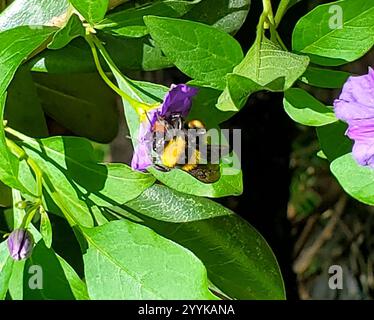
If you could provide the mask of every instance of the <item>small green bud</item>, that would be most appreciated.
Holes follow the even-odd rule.
[[[26,208],[28,205],[27,201],[20,201],[16,203],[15,206],[17,209],[21,209],[22,210],[26,209]]]

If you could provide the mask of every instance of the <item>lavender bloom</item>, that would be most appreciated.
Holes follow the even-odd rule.
[[[143,171],[152,164],[151,152],[153,143],[153,139],[152,128],[157,117],[156,114],[160,112],[160,108],[149,111],[147,114],[147,118],[141,122],[138,134],[138,139],[137,144],[135,148],[131,164],[131,167],[135,170]]]
[[[26,259],[31,256],[32,251],[34,246],[34,240],[32,234],[28,230],[24,229],[15,229],[9,236],[7,243],[10,255],[13,259],[18,261],[21,260]]]
[[[138,135],[137,145],[134,151],[131,165],[133,169],[141,171],[152,165],[152,158],[151,153],[153,142],[153,127],[158,117],[167,118],[176,113],[180,114],[184,117],[188,116],[192,103],[192,98],[197,94],[198,90],[185,84],[180,84],[178,85],[172,85],[159,108],[152,110],[147,113],[147,118],[141,122]]]
[[[346,135],[355,142],[352,152],[355,159],[360,165],[374,167],[374,70],[369,67],[369,71],[367,75],[353,77],[349,77],[343,88],[342,92],[339,98],[334,101],[334,108],[336,117],[348,123],[348,129]]]

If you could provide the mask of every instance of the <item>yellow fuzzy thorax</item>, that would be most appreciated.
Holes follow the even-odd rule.
[[[173,140],[169,141],[165,148],[163,153],[161,157],[161,163],[167,167],[171,168],[175,167],[182,154],[184,154],[186,146],[186,143],[184,138],[182,137],[178,137]]]

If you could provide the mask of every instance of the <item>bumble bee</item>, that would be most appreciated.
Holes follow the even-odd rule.
[[[152,132],[154,133],[153,148],[156,169],[166,172],[176,168],[179,168],[187,172],[199,180],[205,183],[212,183],[216,181],[220,178],[220,166],[216,163],[210,163],[211,159],[219,159],[219,154],[228,153],[228,149],[218,146],[213,146],[208,143],[206,126],[199,120],[184,121],[181,114],[172,114],[169,118],[158,117],[153,125]]]

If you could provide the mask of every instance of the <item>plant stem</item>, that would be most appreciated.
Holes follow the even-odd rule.
[[[71,214],[65,206],[63,201],[60,195],[55,188],[54,188],[47,175],[44,175],[43,172],[35,161],[31,158],[29,158],[25,151],[20,147],[13,141],[7,138],[7,144],[10,150],[21,160],[25,159],[35,174],[38,187],[38,196],[35,196],[38,200],[36,204],[30,210],[30,214],[27,214],[24,219],[22,225],[26,225],[28,222],[26,221],[31,221],[38,208],[42,203],[42,195],[43,179],[47,189],[50,193],[54,195],[54,200],[65,216],[70,225],[80,225]],[[22,141],[27,141],[34,142],[34,139],[31,138],[9,127],[5,127],[5,131]]]
[[[36,162],[26,154],[26,152],[13,141],[9,139],[6,139],[7,145],[12,152],[12,153],[16,155],[18,159],[22,160],[24,159],[32,170],[34,172],[37,185],[37,197],[41,203],[42,193],[42,185],[43,173],[42,171]],[[8,127],[5,130],[13,135],[16,131]]]
[[[274,17],[271,2],[271,0],[262,0],[263,6],[263,12],[261,16],[259,22],[257,29],[257,38],[256,40],[260,42],[262,38],[264,28],[270,29],[270,40],[273,42],[277,42],[283,49],[287,51],[287,48],[277,32],[277,27],[281,19],[285,13],[288,7],[290,0],[281,0],[277,10],[275,18]]]
[[[26,152],[13,141],[9,139],[6,139],[7,145],[11,151],[17,158],[21,160],[25,160],[34,173],[37,185],[37,202],[29,209],[22,222],[20,228],[27,228],[30,223],[35,215],[37,211],[42,204],[43,180],[43,172],[35,161],[26,154]],[[15,130],[8,127],[5,129],[9,132],[15,133]]]
[[[263,12],[260,17],[257,25],[256,32],[256,42],[261,42],[263,34],[264,34],[264,23],[266,20],[266,14],[267,13]]]
[[[34,142],[35,144],[35,140],[32,138],[26,135],[25,135],[18,131],[8,126],[4,128],[4,130],[13,136],[16,137],[22,141],[30,142],[30,143]],[[24,153],[23,149],[22,150]]]
[[[287,10],[289,5],[290,0],[281,0],[281,1],[277,9],[275,17],[275,27],[278,27],[279,24]]]
[[[144,111],[148,111],[158,106],[159,105],[153,105],[149,104],[139,101],[140,99],[136,94],[137,100],[133,98],[116,86],[108,77],[102,68],[97,51],[96,46],[104,58],[110,66],[116,72],[120,75],[127,84],[127,79],[123,76],[112,60],[102,44],[94,35],[90,34],[86,35],[86,40],[90,46],[93,56],[95,64],[99,73],[102,78],[112,90],[113,90],[129,103],[133,107],[134,107],[138,114],[140,115],[144,114]]]
[[[121,77],[132,92],[132,93],[140,102],[142,99],[136,93],[135,91],[131,89],[132,83],[131,85],[131,80],[124,75],[122,73],[116,65],[112,59],[102,43],[96,36],[92,35],[90,35],[92,38],[93,43],[94,43],[99,50],[106,62],[110,67],[113,73],[114,73]]]
[[[278,32],[278,31],[275,30],[276,35],[276,39],[279,44],[280,44],[283,49],[283,50],[288,51],[288,49],[281,38]]]
[[[267,14],[266,15],[266,18],[269,20],[270,24],[274,25],[274,19],[272,7],[271,0],[262,0],[263,4],[263,13]]]
[[[24,217],[24,218],[20,227],[21,228],[25,228],[26,230],[34,217],[37,211],[41,205],[41,200],[39,204],[39,202],[34,205],[27,213]]]

